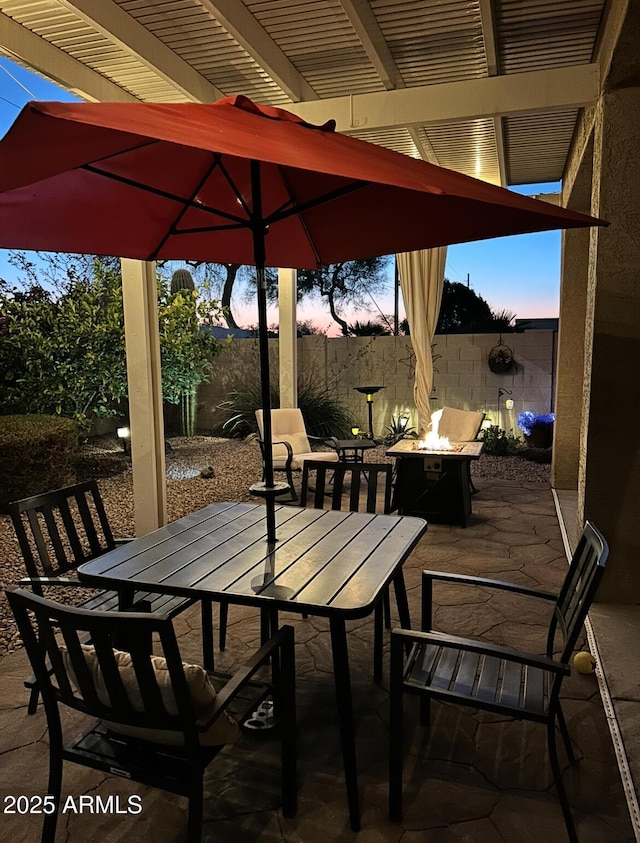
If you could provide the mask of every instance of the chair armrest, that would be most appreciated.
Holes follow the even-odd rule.
[[[221,690],[217,694],[217,700],[218,706],[215,713],[205,721],[198,722],[199,728],[206,730],[230,704],[239,691],[248,683],[260,668],[273,654],[279,648],[289,651],[291,664],[294,664],[294,631],[292,626],[287,625],[278,630],[260,649],[235,672]]]
[[[81,588],[90,588],[76,579],[70,579],[54,577],[48,577],[32,577],[22,578],[18,584],[21,587],[33,585],[59,586]]]
[[[287,451],[287,462],[291,461],[293,457],[293,451],[292,447],[288,441],[276,441],[272,441],[272,445],[284,445]],[[259,443],[264,456],[264,441],[261,437],[256,437]]]
[[[557,598],[557,594],[544,591],[540,589],[519,585],[505,581],[453,573],[426,570],[422,572],[423,591],[428,580],[434,580],[487,587],[491,587],[502,590],[547,600],[555,601]]]
[[[421,642],[489,656],[495,656],[516,663],[538,668],[560,674],[568,675],[571,671],[570,665],[555,660],[546,656],[542,656],[502,646],[438,632],[423,632],[414,630],[394,629],[391,637],[401,638],[407,643],[419,644]]]

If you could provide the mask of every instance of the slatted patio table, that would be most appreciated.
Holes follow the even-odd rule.
[[[401,567],[428,526],[423,519],[281,506],[276,508],[277,541],[271,550],[266,541],[265,509],[262,504],[225,502],[212,504],[78,567],[78,575],[87,585],[117,589],[125,596],[139,587],[208,600],[224,599],[233,603],[259,607],[265,633],[276,624],[279,609],[329,618],[334,668],[336,698],[351,826],[356,831],[360,826],[360,816],[352,696],[345,621],[370,615],[383,598],[386,588],[393,581],[398,599],[401,626],[411,626]],[[382,660],[382,641],[377,634],[374,658]]]

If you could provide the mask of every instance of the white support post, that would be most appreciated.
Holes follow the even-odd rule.
[[[155,264],[122,258],[123,297],[126,353],[128,383],[135,524],[136,536],[144,535],[167,523],[164,435],[156,276]]]
[[[278,268],[279,331],[279,379],[280,407],[293,408],[298,406],[297,379],[297,326],[296,321],[297,299],[297,270]]]

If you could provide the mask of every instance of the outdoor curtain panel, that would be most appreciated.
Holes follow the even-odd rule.
[[[431,420],[430,397],[433,384],[433,368],[431,347],[438,319],[442,296],[447,246],[397,254],[396,257],[404,304],[413,348],[416,359],[414,387],[414,401],[419,419],[420,430],[427,430]]]

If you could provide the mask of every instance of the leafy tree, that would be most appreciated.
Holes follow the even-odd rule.
[[[185,261],[186,265],[194,272],[198,289],[200,293],[210,298],[219,298],[219,304],[224,320],[229,328],[241,328],[233,312],[232,296],[237,289],[242,286],[249,291],[248,297],[255,297],[256,272],[254,267],[230,263],[209,263],[202,261]],[[277,270],[267,268],[266,272],[270,288],[277,291]],[[173,262],[166,261],[159,264],[163,269],[174,264]]]
[[[30,284],[25,290],[0,296],[0,311],[4,319],[5,328],[0,344],[0,367],[4,373],[1,391],[2,412],[6,414],[55,414],[77,419],[83,425],[91,415],[103,413],[126,396],[126,380],[121,287],[112,272],[96,261],[94,281],[91,286],[75,281],[70,283],[65,293],[57,297],[37,284]]]
[[[324,300],[327,304],[333,320],[339,325],[344,336],[349,335],[349,324],[343,315],[345,306],[360,309],[369,309],[373,295],[385,291],[390,283],[386,270],[390,261],[387,256],[337,263],[315,270],[299,270],[298,275],[298,300],[305,298]]]
[[[507,330],[514,316],[503,311],[499,316],[494,313],[485,299],[480,296],[464,284],[444,279],[442,302],[436,332],[441,333],[464,332],[468,333],[486,331]]]
[[[3,414],[52,414],[74,418],[86,429],[93,416],[117,413],[117,404],[127,397],[127,388],[121,279],[118,260],[96,258],[84,262],[70,256],[68,265],[56,254],[54,262],[43,256],[43,277],[47,278],[48,289],[39,283],[36,265],[21,262],[27,276],[22,288],[13,288],[5,281],[0,286],[0,371],[4,372],[0,385],[0,403]],[[194,292],[182,291],[172,295],[165,284],[160,284],[159,299],[163,392],[166,400],[177,404],[182,390],[195,387],[206,378],[212,364],[211,359],[223,344],[199,327],[203,322],[213,324],[221,314],[216,302],[207,302],[194,306]]]
[[[297,337],[315,335],[325,335],[325,331],[315,325],[309,320],[305,320],[296,322]]]
[[[349,324],[343,314],[345,307],[370,309],[373,295],[385,291],[390,283],[386,270],[390,259],[385,256],[368,259],[337,263],[315,270],[298,270],[297,302],[307,299],[325,301],[335,322],[340,326],[343,335],[349,335]],[[200,290],[208,290],[220,296],[220,302],[228,327],[240,328],[232,312],[232,295],[239,285],[245,285],[245,300],[255,298],[256,268],[234,264],[210,264],[199,261],[188,261],[185,263],[197,273]],[[278,297],[278,278],[276,268],[266,268],[267,294],[272,302]]]
[[[506,309],[496,314],[484,299],[464,284],[444,279],[443,293],[436,333],[470,333],[507,331],[511,330],[516,315]],[[407,319],[403,319],[400,323],[399,328],[401,334],[410,335],[410,327]]]
[[[348,327],[348,334],[351,336],[363,337],[368,336],[383,336],[390,335],[391,331],[386,323],[379,320],[368,320],[363,322],[357,321]]]

